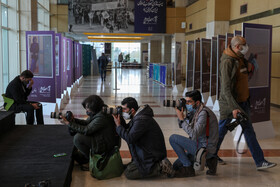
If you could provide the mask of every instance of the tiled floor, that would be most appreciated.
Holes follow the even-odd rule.
[[[239,155],[235,153],[235,144],[232,133],[228,133],[221,147],[221,155],[227,163],[227,165],[222,165],[218,167],[218,176],[206,176],[205,172],[197,173],[197,177],[181,179],[168,179],[163,177],[155,179],[132,181],[126,179],[124,175],[121,177],[103,181],[99,181],[91,177],[89,172],[81,171],[79,167],[75,166],[72,176],[72,187],[103,186],[168,186],[246,186],[280,186],[280,138],[279,134],[280,130],[280,109],[271,107],[271,117],[276,135],[275,138],[269,139],[259,140],[260,144],[264,151],[266,158],[270,161],[278,163],[277,167],[264,171],[256,171],[255,165],[253,160],[249,154],[243,155]],[[105,103],[112,106],[119,105],[123,98],[128,96],[135,97],[139,104],[149,104],[154,111],[156,121],[158,122],[163,131],[170,160],[175,162],[175,155],[170,145],[168,140],[171,134],[180,134],[186,136],[185,132],[178,128],[176,115],[173,108],[168,108],[161,106],[164,99],[172,99],[180,98],[182,94],[179,94],[178,97],[172,95],[172,89],[163,87],[156,83],[146,78],[146,70],[124,70],[118,69],[117,76],[117,85],[115,85],[115,76],[114,71],[112,73],[107,73],[107,81],[102,83],[100,77],[86,77],[83,83],[75,93],[73,97],[66,106],[63,111],[71,110],[77,118],[86,118],[85,111],[80,103],[87,97],[92,94],[96,94],[101,96]],[[122,153],[124,162],[128,162],[128,148],[125,142],[122,142],[121,153]],[[45,115],[45,120],[49,123],[60,123],[56,120],[50,119]],[[116,88],[120,90],[113,90]]]

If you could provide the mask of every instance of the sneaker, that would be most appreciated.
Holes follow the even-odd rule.
[[[163,174],[167,174],[167,176],[171,178],[174,177],[175,171],[173,170],[173,166],[170,161],[166,158],[164,159],[160,162],[161,171]]]
[[[276,163],[272,163],[267,161],[263,161],[260,165],[257,166],[257,170],[261,170],[271,168],[276,166],[277,164]]]
[[[176,171],[174,177],[179,178],[190,177],[194,177],[195,175],[195,171],[193,167],[194,166],[190,166],[186,167],[184,166],[182,167],[178,170]]]
[[[217,166],[218,160],[216,157],[211,157],[213,158],[206,159],[206,164],[208,168],[207,172],[205,173],[208,175],[215,175],[217,170]]]
[[[217,157],[219,165],[225,165],[227,163],[223,161],[225,160],[222,160],[218,155]]]

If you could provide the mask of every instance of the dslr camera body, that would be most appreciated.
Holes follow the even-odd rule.
[[[237,117],[236,121],[232,122],[233,123],[226,124],[226,128],[230,131],[232,131],[240,124],[242,126],[247,123],[248,119],[246,115],[243,113],[237,113]]]
[[[186,100],[183,98],[181,98],[177,100],[164,100],[163,102],[163,106],[168,107],[175,107],[180,110],[183,108],[187,108],[185,107],[186,103]]]
[[[106,114],[121,115],[122,115],[122,110],[123,110],[121,106],[113,107],[104,106],[102,109],[102,113]]]

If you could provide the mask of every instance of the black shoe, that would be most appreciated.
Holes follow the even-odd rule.
[[[213,158],[206,159],[206,164],[208,168],[207,172],[205,173],[208,175],[215,175],[217,170],[218,159],[215,157],[211,157]]]
[[[162,173],[167,175],[167,177],[172,178],[174,177],[175,171],[173,168],[173,167],[170,161],[166,158],[164,159],[160,162],[161,172]]]
[[[181,167],[179,170],[175,171],[175,177],[180,178],[187,177],[191,177],[195,176],[195,171],[193,167],[191,166],[187,166],[189,167]]]
[[[89,159],[84,156],[79,150],[74,150],[72,154],[72,159],[79,163],[79,165],[87,164],[89,161]]]

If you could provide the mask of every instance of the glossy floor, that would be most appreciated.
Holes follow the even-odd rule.
[[[262,186],[280,186],[280,138],[279,134],[280,130],[280,109],[271,107],[271,118],[275,132],[275,138],[259,140],[261,146],[267,159],[279,165],[266,171],[256,171],[256,167],[253,160],[249,154],[243,155],[239,155],[235,153],[235,143],[233,140],[233,133],[228,133],[221,147],[221,156],[228,163],[225,165],[220,165],[218,168],[217,176],[206,176],[205,172],[197,173],[196,177],[180,179],[170,179],[162,177],[154,179],[142,180],[127,180],[123,174],[122,177],[103,181],[99,181],[91,177],[89,172],[81,171],[79,167],[75,166],[72,176],[72,187],[105,186],[171,186]],[[124,70],[118,69],[116,76],[114,71],[107,73],[107,78],[105,82],[101,82],[99,77],[85,77],[83,83],[79,88],[65,107],[63,111],[71,110],[78,118],[86,118],[85,111],[80,103],[88,96],[94,94],[101,96],[105,103],[112,106],[119,105],[123,98],[130,96],[136,98],[140,105],[149,104],[154,111],[156,121],[159,123],[164,135],[169,159],[173,162],[176,158],[176,154],[173,152],[168,140],[171,134],[179,134],[187,136],[185,132],[178,128],[176,115],[174,109],[163,107],[162,103],[164,99],[174,99],[182,97],[182,93],[177,95],[173,93],[171,88],[166,88],[146,78],[146,70]],[[126,143],[122,142],[121,152],[125,163],[130,160]],[[46,123],[59,123],[59,121],[51,119],[47,116],[45,116]],[[246,148],[246,145],[242,144],[242,146]],[[114,80],[117,76],[117,81]]]

